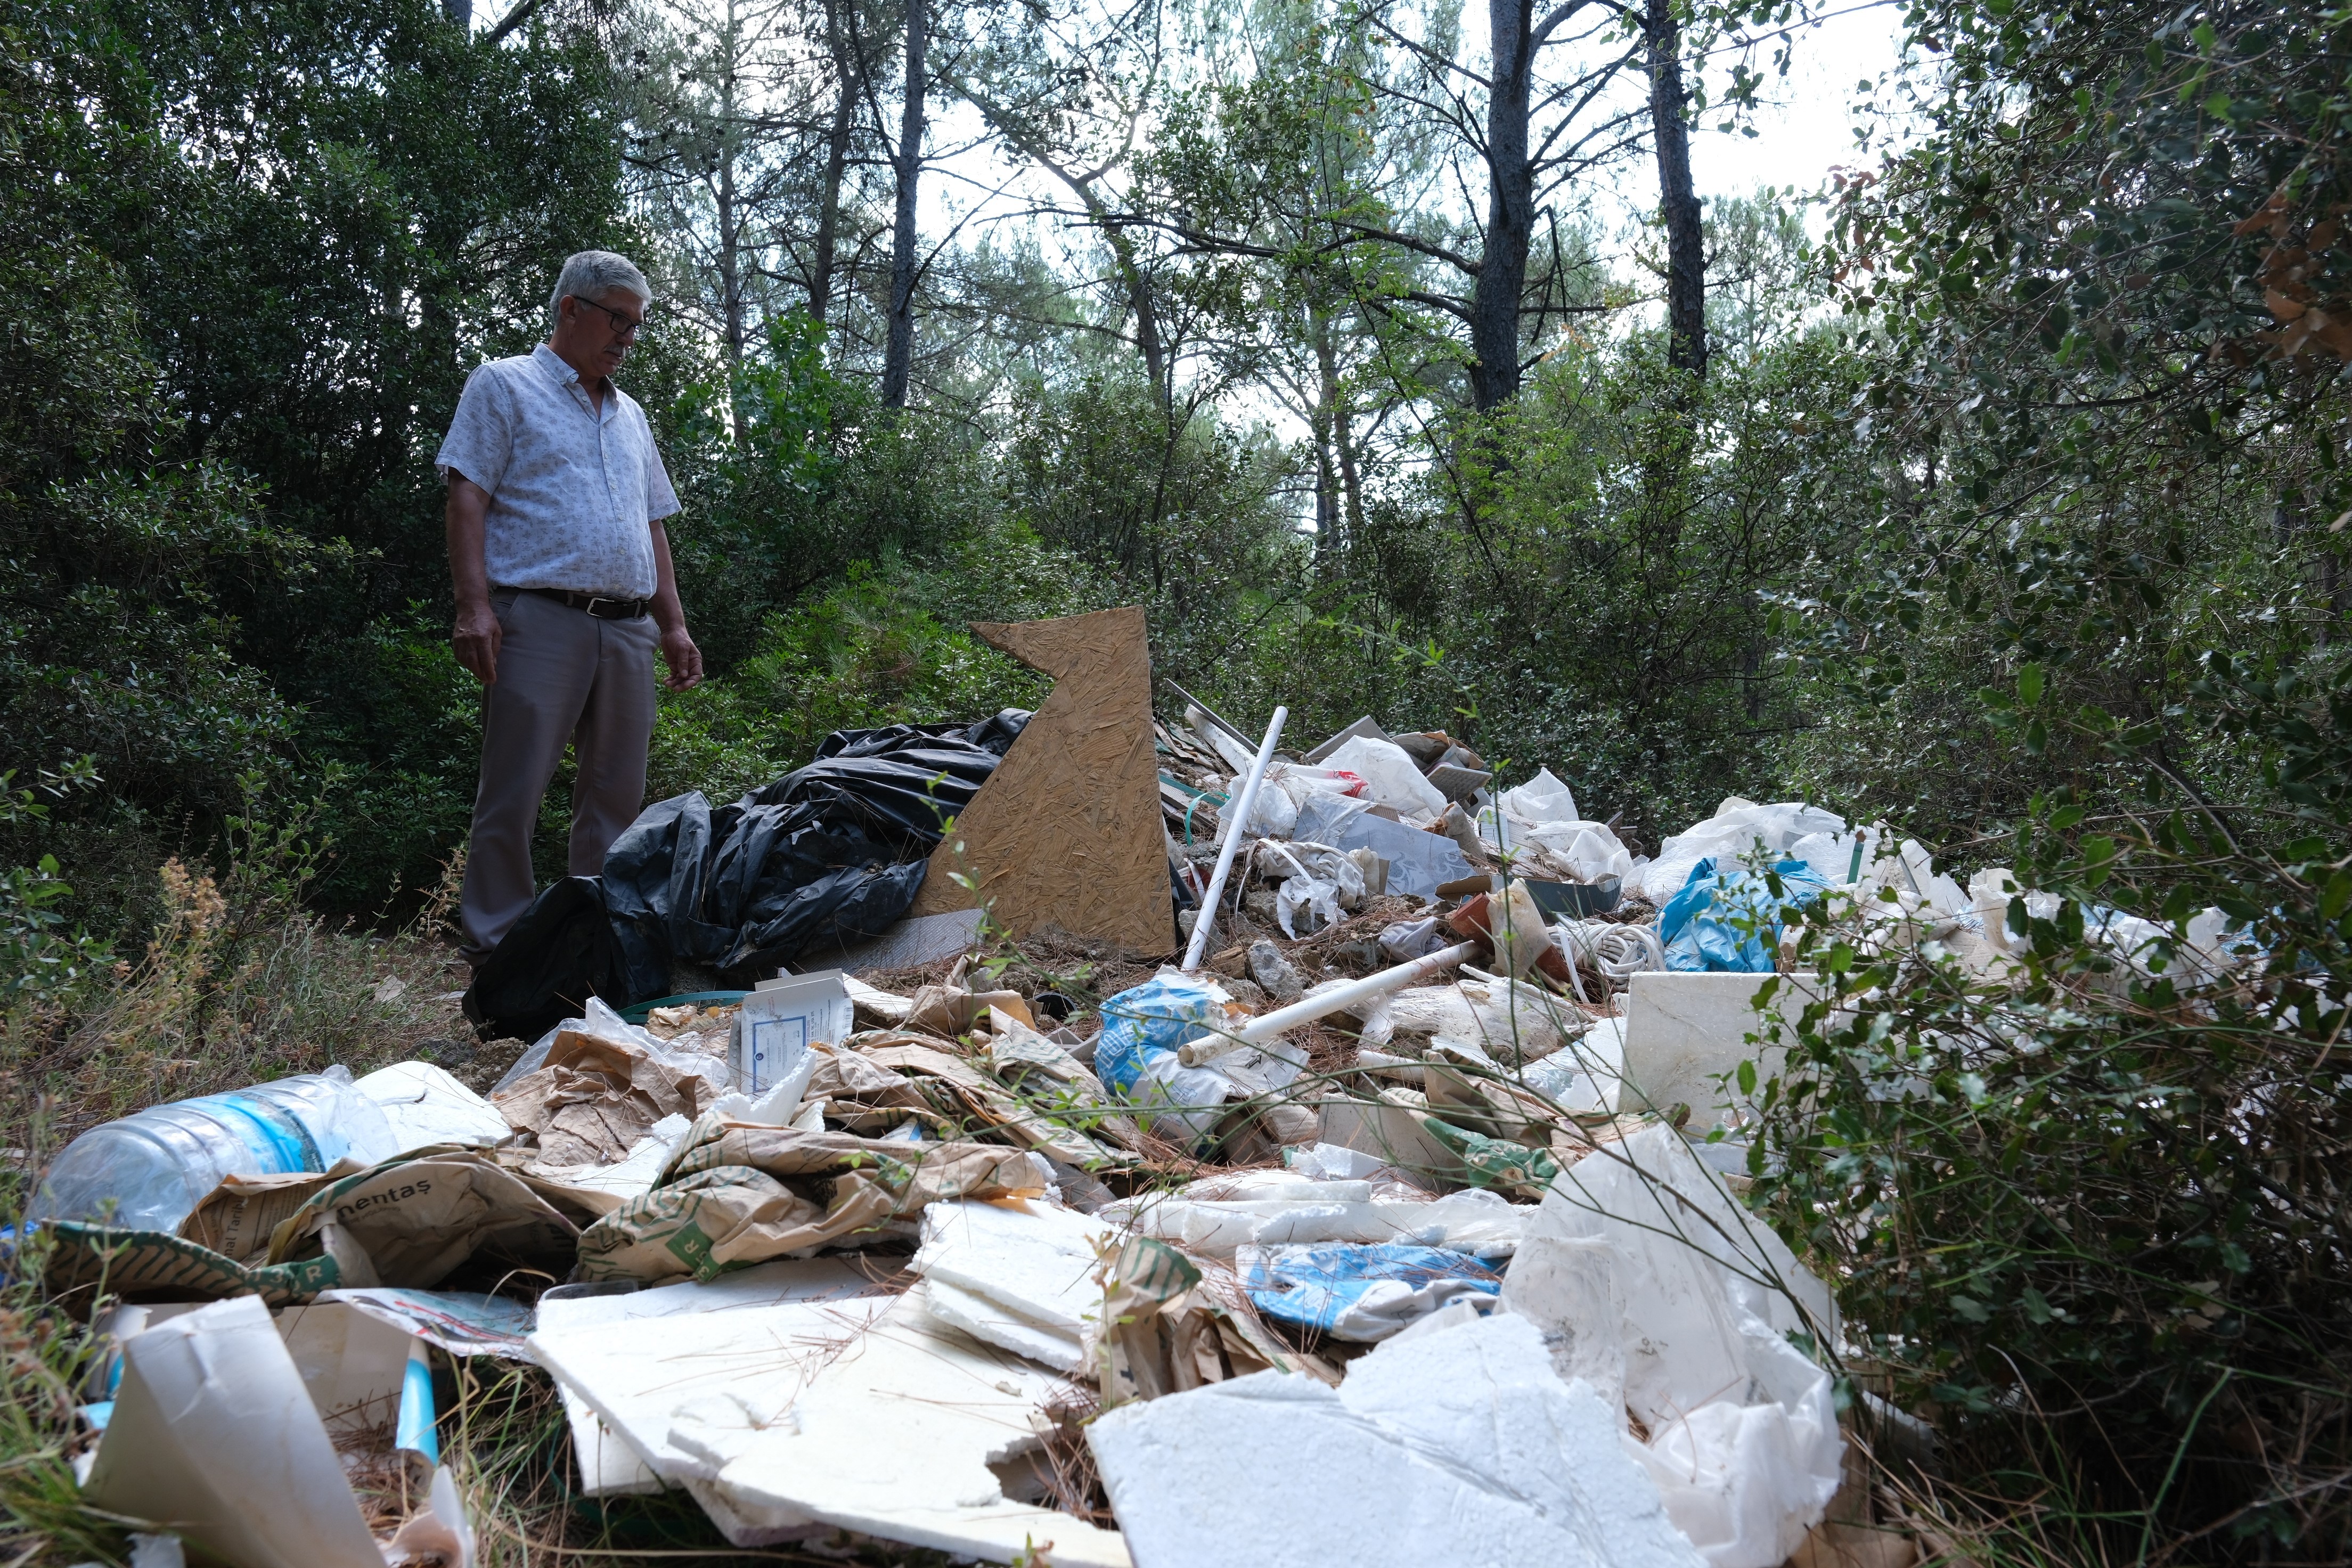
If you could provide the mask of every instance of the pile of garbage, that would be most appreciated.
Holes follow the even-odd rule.
[[[617,1009],[597,995],[538,1036],[485,1096],[421,1060],[355,1079],[342,1069],[158,1108],[84,1133],[44,1174],[36,1199],[50,1294],[90,1312],[111,1346],[88,1392],[85,1496],[240,1566],[473,1561],[475,1527],[438,1453],[437,1368],[482,1354],[543,1367],[563,1399],[583,1496],[684,1490],[739,1547],[846,1535],[991,1561],[1076,1565],[1512,1560],[1773,1568],[1827,1531],[1872,1529],[1867,1489],[1852,1492],[1830,1372],[1807,1349],[1842,1342],[1831,1294],[1741,1203],[1748,1130],[1812,978],[1780,972],[1787,907],[1842,889],[1875,942],[1932,945],[1990,973],[2007,961],[2012,880],[1994,870],[1958,886],[1917,847],[1804,804],[1732,801],[1643,857],[1549,771],[1501,790],[1481,757],[1443,733],[1389,734],[1368,718],[1292,759],[1189,700],[1139,755],[1167,859],[1171,951],[1141,953],[1055,931],[1023,940],[954,910],[910,918],[838,965]],[[692,848],[739,830],[665,802],[606,882],[679,889]],[[2150,938],[2117,923],[2113,940],[2136,963]],[[662,941],[696,941],[676,899]]]

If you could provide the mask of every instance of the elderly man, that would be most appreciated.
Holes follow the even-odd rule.
[[[551,295],[552,334],[529,354],[485,363],[472,371],[436,465],[446,483],[446,530],[457,606],[453,642],[457,658],[486,687],[482,755],[461,904],[464,955],[478,966],[530,905],[534,893],[530,840],[543,795],[569,741],[576,757],[568,860],[572,875],[597,874],[608,847],[641,810],[656,701],[652,658],[658,642],[673,690],[698,682],[702,658],[686,626],[662,520],[679,508],[641,406],[612,383],[650,307],[651,290],[640,269],[615,253],[584,250],[567,258]]]

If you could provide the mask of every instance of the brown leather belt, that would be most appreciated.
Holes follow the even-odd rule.
[[[641,617],[647,612],[650,601],[644,599],[626,599],[545,588],[525,588],[519,591],[549,598],[597,618],[618,620],[630,620]]]

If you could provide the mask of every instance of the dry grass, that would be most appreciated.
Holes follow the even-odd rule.
[[[387,937],[331,924],[300,909],[291,888],[234,867],[223,879],[174,858],[161,868],[163,914],[142,954],[58,1002],[0,1018],[0,1131],[15,1164],[34,1164],[82,1130],[149,1106],[343,1063],[356,1074],[415,1056],[466,1061],[473,1053],[457,999],[467,972],[441,933],[448,898],[436,898],[415,923]]]

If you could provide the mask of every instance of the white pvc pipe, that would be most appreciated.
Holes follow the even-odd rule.
[[[1466,941],[1254,1018],[1231,1032],[1201,1036],[1179,1047],[1181,1065],[1197,1066],[1245,1046],[1275,1038],[1287,1030],[1349,1008],[1360,1002],[1396,990],[1475,957],[1486,944],[1475,940]]]
[[[1203,959],[1230,870],[1263,777],[1270,763],[1287,717],[1286,707],[1277,707],[1241,789],[1230,799],[1224,811],[1220,851],[1207,891],[1202,900],[1181,967],[1187,973],[1197,969]]]

